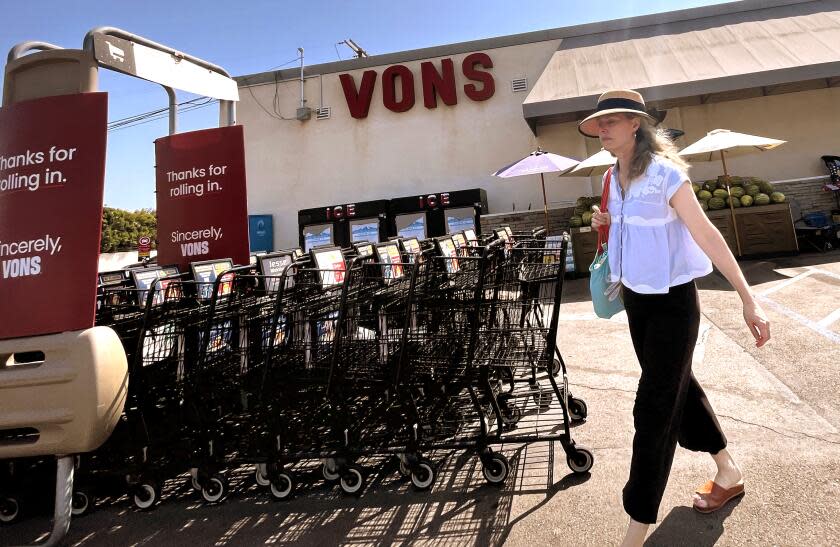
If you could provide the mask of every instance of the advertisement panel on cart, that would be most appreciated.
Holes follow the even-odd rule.
[[[85,93],[49,97],[13,104],[0,109],[0,306],[3,318],[0,322],[0,339],[13,338],[85,329],[93,326],[96,300],[97,276],[103,201],[107,116],[107,93]]]

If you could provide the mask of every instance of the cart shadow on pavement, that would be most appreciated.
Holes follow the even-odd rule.
[[[185,543],[223,547],[239,545],[353,545],[430,544],[498,546],[506,541],[514,525],[541,508],[559,493],[590,480],[590,474],[555,477],[554,469],[565,469],[565,454],[557,443],[541,443],[526,445],[506,445],[500,451],[509,457],[510,474],[503,486],[488,485],[483,477],[481,463],[471,451],[429,455],[438,467],[438,479],[429,492],[415,492],[408,481],[395,473],[396,465],[392,460],[369,465],[368,486],[360,498],[344,496],[337,487],[316,479],[314,470],[303,474],[300,488],[295,498],[285,502],[272,502],[264,490],[257,488],[245,468],[229,475],[233,492],[226,502],[217,506],[206,506],[180,481],[174,481],[165,488],[162,504],[151,512],[135,511],[125,497],[102,505],[90,515],[73,520],[67,544],[88,547],[123,545],[181,546]],[[30,527],[23,522],[8,529],[13,534],[17,526]],[[15,545],[18,538],[6,537]]]
[[[701,514],[689,507],[675,507],[662,521],[644,543],[646,547],[651,547],[681,545],[691,545],[697,547],[713,547],[721,537],[724,531],[724,522],[741,502],[742,498],[738,498],[712,514]]]

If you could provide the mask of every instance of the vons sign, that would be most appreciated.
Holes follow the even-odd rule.
[[[452,106],[457,103],[454,62],[449,58],[440,60],[440,69],[431,61],[421,62],[421,80],[424,106],[429,109],[436,108],[438,96],[444,104]],[[385,69],[382,74],[382,94],[384,106],[394,112],[404,112],[410,110],[415,104],[414,75],[409,68],[403,65],[393,65]],[[480,68],[488,69],[493,67],[492,59],[485,53],[478,52],[466,56],[461,63],[461,70],[464,76],[473,83],[468,83],[463,86],[463,93],[472,101],[485,101],[494,95],[495,85],[492,74]],[[339,75],[345,97],[352,117],[360,119],[367,117],[378,73],[370,69],[363,73],[361,83],[357,86],[354,78],[351,74],[345,73]]]

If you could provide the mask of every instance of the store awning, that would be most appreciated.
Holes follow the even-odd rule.
[[[721,16],[563,39],[523,104],[524,117],[535,131],[537,125],[577,120],[593,110],[599,93],[609,89],[628,88],[639,90],[651,106],[661,109],[840,85],[840,13],[837,2],[813,3],[804,11],[793,6],[781,16],[778,10]]]

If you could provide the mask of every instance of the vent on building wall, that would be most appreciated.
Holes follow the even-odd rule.
[[[513,93],[519,92],[523,92],[527,90],[528,86],[527,78],[518,78],[520,79],[515,79],[511,81],[511,85]]]
[[[329,119],[331,115],[331,107],[321,107],[316,109],[316,120],[322,120]]]

